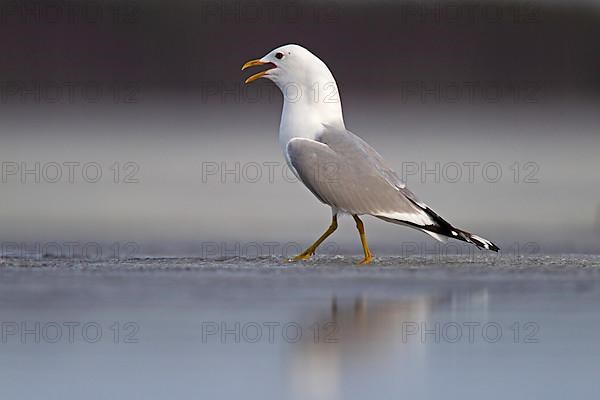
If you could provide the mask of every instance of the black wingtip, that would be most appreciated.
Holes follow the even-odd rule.
[[[472,234],[468,234],[469,240],[470,241],[478,247],[483,249],[490,250],[496,252],[497,252],[501,249],[499,247],[490,241],[481,237]]]
[[[404,221],[403,222],[417,227],[423,229],[452,238],[473,244],[482,249],[490,250],[495,252],[499,252],[500,248],[492,242],[486,239],[463,230],[456,228],[442,218],[435,212],[425,205],[420,204],[410,197],[408,199],[417,207],[423,210],[431,218],[435,225],[419,225]],[[385,218],[381,218],[385,220],[390,220]]]

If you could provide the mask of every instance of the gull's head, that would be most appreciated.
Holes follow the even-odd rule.
[[[249,83],[261,78],[266,78],[274,82],[283,92],[286,87],[298,85],[301,89],[315,87],[315,82],[321,87],[327,85],[335,85],[335,79],[327,66],[319,58],[303,47],[295,44],[289,44],[276,48],[261,58],[249,61],[242,66],[242,70],[252,67],[259,66],[263,66],[267,68],[246,79],[245,83]]]
[[[283,94],[284,104],[280,128],[280,132],[286,132],[291,136],[300,135],[300,132],[290,133],[296,129],[306,132],[311,124],[314,131],[325,125],[344,127],[342,109],[337,85],[332,74],[323,61],[306,49],[298,45],[290,44],[276,48],[261,58],[249,61],[242,66],[242,70],[252,67],[261,66],[266,68],[246,79],[245,83],[249,83],[261,78],[267,78],[276,84]]]

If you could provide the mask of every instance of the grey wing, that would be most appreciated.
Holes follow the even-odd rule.
[[[343,211],[354,214],[368,214],[393,220],[404,221],[421,226],[430,225],[434,222],[425,210],[426,206],[418,201],[392,169],[388,167],[382,157],[364,141],[351,132],[327,127],[315,140],[303,138],[295,138],[289,141],[286,148],[288,160],[302,182],[324,203]]]

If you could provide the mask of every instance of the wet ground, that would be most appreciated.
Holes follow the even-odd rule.
[[[371,266],[356,267],[357,258],[328,257],[294,265],[277,258],[208,260],[193,258],[155,258],[91,263],[65,259],[0,259],[1,380],[0,391],[3,398],[86,399],[125,398],[129,399],[198,398],[291,399],[436,398],[580,398],[597,394],[600,388],[597,376],[600,357],[600,256],[553,255],[511,258],[432,257],[380,258]]]

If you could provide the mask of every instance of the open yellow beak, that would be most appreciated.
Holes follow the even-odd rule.
[[[264,62],[258,59],[254,60],[252,60],[247,62],[242,66],[241,70],[244,70],[250,67],[258,66],[263,65],[271,65],[271,68],[269,68],[263,71],[257,73],[251,76],[245,80],[245,84],[251,83],[252,82],[262,77],[271,69],[275,68],[276,66],[272,63],[268,62]]]

